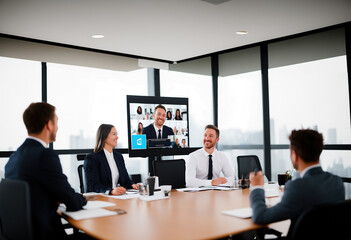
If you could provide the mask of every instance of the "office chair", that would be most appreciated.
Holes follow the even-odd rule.
[[[257,156],[255,155],[245,155],[243,156],[237,156],[238,174],[238,178],[241,179],[248,179],[249,177],[250,172],[262,170],[262,168],[259,160]]]
[[[349,220],[351,211],[351,200],[347,200],[337,203],[320,205],[314,208],[307,211],[300,216],[299,216],[294,225],[291,226],[288,233],[288,239],[294,240],[301,239],[339,239],[337,240],[351,239],[350,222]]]
[[[83,168],[83,164],[80,164],[77,169],[79,178],[80,186],[80,191],[82,194],[85,193],[86,189],[86,184],[84,175],[83,170],[84,170]],[[86,156],[86,154],[78,154],[77,156],[77,160],[80,161],[84,160]]]
[[[172,185],[172,189],[180,188],[184,188],[185,186],[185,162],[182,158],[178,160],[161,160],[153,161],[153,164],[155,175],[159,177],[159,185]]]
[[[0,183],[0,239],[7,239],[11,240],[20,239],[26,239],[33,240],[32,223],[31,213],[30,198],[30,190],[29,186],[27,182],[21,180],[3,179]]]

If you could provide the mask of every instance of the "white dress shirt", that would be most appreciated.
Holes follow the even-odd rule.
[[[163,130],[163,126],[159,129],[160,128],[156,127],[155,123],[153,124],[156,134],[156,138],[158,138],[158,134],[160,129],[161,131],[161,137],[162,139]]]
[[[115,160],[113,156],[113,150],[110,154],[105,148],[104,151],[104,152],[111,171],[112,181],[112,189],[116,188],[119,178],[119,173]]]
[[[186,169],[186,186],[188,187],[211,186],[211,181],[213,180],[208,180],[209,158],[209,154],[202,148],[190,154],[187,162]],[[234,169],[228,159],[224,153],[220,152],[215,149],[212,154],[213,170],[212,169],[213,175],[212,179],[216,179],[224,175],[227,180],[227,185],[232,185],[234,178]]]

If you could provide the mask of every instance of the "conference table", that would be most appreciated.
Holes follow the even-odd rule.
[[[226,215],[220,212],[234,209],[250,207],[249,197],[250,189],[238,189],[240,190],[223,191],[213,190],[194,192],[180,192],[172,190],[169,198],[152,201],[144,201],[138,198],[128,199],[124,200],[120,199],[116,199],[101,195],[97,195],[96,200],[105,201],[116,204],[105,208],[109,210],[121,209],[127,212],[126,214],[76,220],[64,215],[64,217],[67,221],[76,228],[97,239],[151,239],[155,240],[162,239],[215,239],[237,234],[249,230],[253,230],[265,227],[266,226],[254,224],[250,218],[245,219]],[[269,227],[286,233],[290,224],[290,220],[268,225]],[[268,204],[274,204],[279,201],[279,198],[267,198]]]

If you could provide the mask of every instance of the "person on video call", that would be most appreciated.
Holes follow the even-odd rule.
[[[137,133],[138,135],[142,134],[143,129],[143,125],[140,121],[138,124]]]
[[[165,125],[164,124],[164,123],[166,119],[166,109],[163,105],[159,104],[155,108],[153,116],[154,118],[154,122],[143,129],[143,134],[146,134],[146,138],[149,139],[159,139],[168,138],[169,135],[174,135],[173,130],[169,127]]]
[[[182,120],[182,118],[180,114],[180,110],[178,109],[177,108],[176,113],[174,120]]]
[[[265,201],[263,172],[259,171],[256,175],[252,172],[250,176],[251,187],[250,200],[253,212],[252,221],[258,224],[267,224],[287,219],[291,219],[292,226],[296,221],[297,217],[307,210],[317,205],[336,202],[344,200],[345,196],[344,184],[339,177],[323,171],[319,163],[319,157],[323,149],[323,136],[316,131],[307,129],[301,130],[293,130],[289,136],[290,144],[290,155],[291,161],[295,169],[300,172],[300,178],[287,182],[284,189],[284,193],[280,202],[275,206],[268,208]]]
[[[41,102],[30,104],[23,114],[23,119],[29,136],[11,157],[5,167],[5,178],[21,180],[26,181],[29,185],[31,193],[31,214],[33,234],[33,239],[68,239],[61,222],[61,218],[57,212],[58,205],[63,202],[66,206],[68,211],[76,211],[81,209],[86,204],[86,200],[82,195],[75,192],[68,182],[66,177],[63,173],[59,157],[53,150],[49,148],[49,144],[55,141],[58,128],[58,118],[55,111],[55,107],[47,103]]]
[[[203,138],[204,147],[196,151],[191,153],[187,162],[186,169],[186,183],[187,187],[194,187],[216,185],[225,184],[232,185],[234,178],[234,170],[225,154],[216,150],[215,147],[219,140],[219,136],[220,132],[216,126],[212,125],[208,125],[205,127],[204,140]],[[221,176],[221,172],[225,176],[223,177]]]
[[[137,108],[137,112],[136,117],[137,121],[140,121],[145,119],[145,115],[143,113],[141,106],[138,106]]]
[[[171,111],[167,111],[167,120],[172,120],[172,115]]]
[[[96,137],[96,144],[93,153],[88,154],[85,159],[84,164],[85,175],[87,183],[87,192],[96,192],[114,195],[126,194],[126,189],[137,189],[139,188],[138,184],[134,184],[130,178],[126,168],[123,156],[119,153],[112,150],[117,146],[118,134],[116,129],[113,125],[107,124],[102,124],[98,129]]]

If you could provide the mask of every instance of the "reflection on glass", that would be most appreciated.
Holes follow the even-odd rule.
[[[184,97],[189,98],[189,130],[190,147],[202,147],[204,127],[208,124],[213,123],[212,81],[211,76],[208,76],[170,71],[161,70],[160,74],[161,96],[170,97]]]
[[[116,127],[119,137],[118,144],[118,148],[127,148],[128,144],[126,106],[126,95],[147,95],[147,74],[146,69],[142,69],[129,72],[119,72],[115,71],[58,64],[48,64],[48,101],[56,107],[59,120],[59,128],[54,148],[59,149],[93,148],[95,143],[95,135],[98,128],[102,123],[112,124]]]
[[[336,144],[351,143],[348,86],[346,60],[346,56],[340,56],[316,61],[308,62],[275,68],[269,70],[269,83],[271,130],[271,144],[289,144],[288,135],[292,129],[309,128],[315,129],[324,134],[325,144]]]
[[[0,132],[2,137],[0,139],[0,150],[7,151],[15,151],[23,142],[27,136],[27,132],[24,125],[22,117],[24,110],[33,102],[41,102],[41,64],[40,62],[1,57],[0,58],[0,106],[2,114],[0,118]]]

